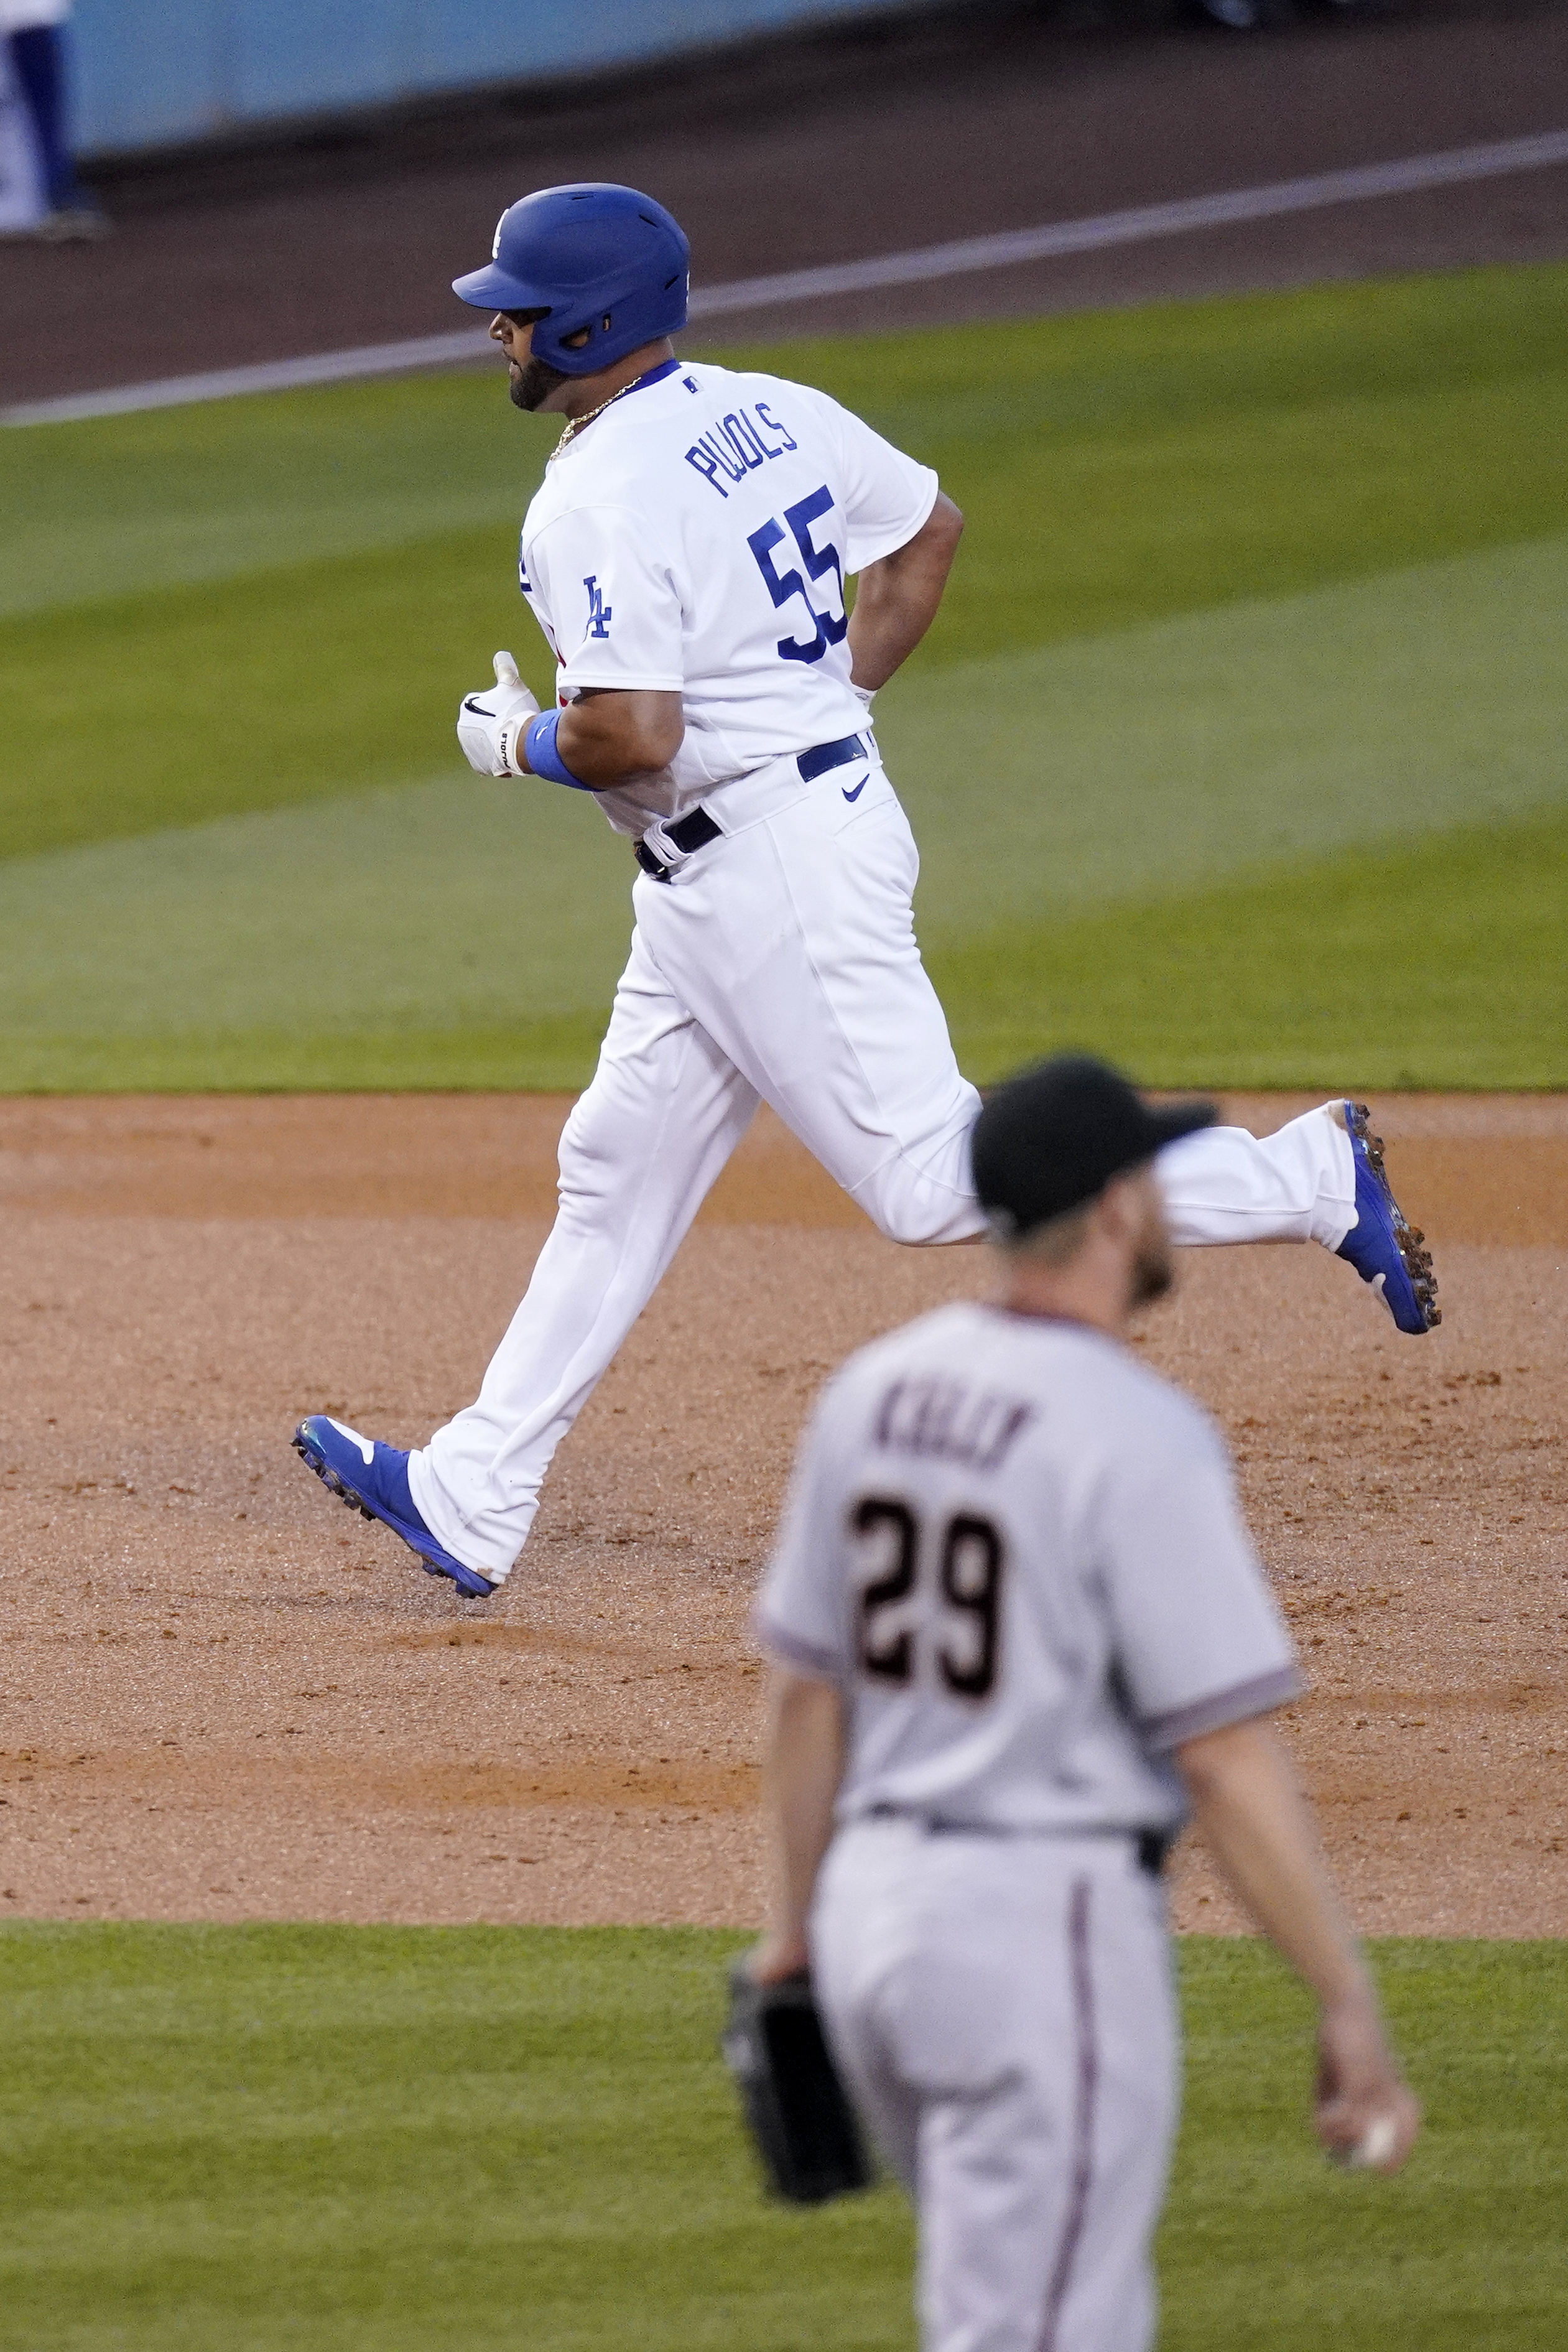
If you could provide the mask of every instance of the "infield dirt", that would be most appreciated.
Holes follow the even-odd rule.
[[[774,1121],[761,1118],[558,1460],[532,1545],[505,1591],[478,1607],[422,1574],[394,1539],[333,1504],[287,1446],[298,1416],[321,1408],[406,1444],[468,1399],[547,1229],[563,1097],[476,1097],[46,1099],[0,1102],[0,1903],[6,1916],[749,1922],[758,1916],[759,1668],[745,1629],[798,1425],[825,1372],[858,1340],[988,1279],[981,1251],[904,1252],[882,1241]],[[1557,1936],[1568,1922],[1568,1700],[1560,1666],[1568,1616],[1568,1459],[1562,1370],[1568,1310],[1568,1097],[1405,1097],[1375,1105],[1401,1196],[1437,1244],[1446,1321],[1428,1339],[1400,1339],[1346,1267],[1310,1246],[1190,1255],[1177,1300],[1150,1315],[1140,1348],[1216,1411],[1235,1446],[1248,1513],[1311,1670],[1312,1695],[1285,1718],[1361,1926],[1379,1933]],[[1177,1923],[1223,1930],[1240,1924],[1197,1850],[1175,1871]],[[1295,1098],[1239,1097],[1228,1114],[1261,1130],[1302,1105]]]

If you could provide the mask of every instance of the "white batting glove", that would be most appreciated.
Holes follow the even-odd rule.
[[[495,688],[465,696],[460,707],[456,729],[459,743],[472,769],[487,776],[518,776],[524,772],[517,757],[518,738],[531,718],[538,714],[540,707],[529,689],[520,681],[514,656],[503,650],[494,655]]]
[[[866,711],[870,714],[876,689],[868,689],[857,684],[852,679],[850,683],[852,691],[862,703]]]

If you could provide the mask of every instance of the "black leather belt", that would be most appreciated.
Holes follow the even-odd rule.
[[[700,804],[681,820],[664,828],[667,837],[685,857],[719,837],[722,829]],[[634,845],[634,856],[643,871],[657,881],[670,882],[673,869],[657,856],[641,837]]]
[[[809,749],[799,755],[796,762],[802,782],[808,782],[837,767],[871,757],[870,747],[858,733]],[[685,857],[719,837],[723,829],[701,805],[664,829],[667,838]],[[669,882],[674,870],[649,847],[644,838],[637,840],[633,852],[643,871],[657,881]]]

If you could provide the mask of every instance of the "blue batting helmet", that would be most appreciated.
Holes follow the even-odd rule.
[[[674,217],[653,199],[615,184],[587,183],[540,190],[510,205],[497,224],[491,265],[454,280],[454,290],[465,304],[497,311],[544,310],[531,339],[533,353],[566,375],[588,375],[610,365],[633,350],[682,328],[686,320],[689,245]],[[585,343],[570,350],[564,339],[587,332]]]

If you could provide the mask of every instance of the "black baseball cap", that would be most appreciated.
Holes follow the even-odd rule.
[[[1120,1074],[1092,1056],[1063,1054],[1008,1080],[984,1105],[971,1134],[975,1189],[998,1238],[1012,1239],[1093,1199],[1113,1177],[1149,1162],[1167,1143],[1216,1123],[1219,1113],[1212,1101],[1192,1100],[1156,1108],[1149,1107]]]

